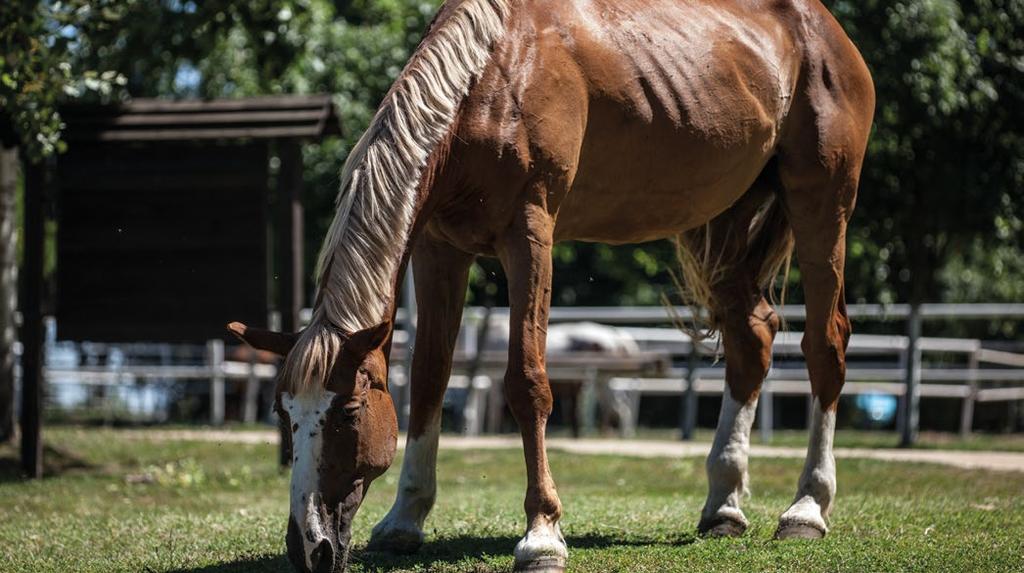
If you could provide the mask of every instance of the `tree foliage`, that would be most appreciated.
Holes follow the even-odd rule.
[[[113,21],[102,2],[91,2],[87,0],[70,0],[62,2],[17,1],[7,4],[0,13],[0,108],[10,131],[4,137],[6,144],[18,143],[30,159],[37,160],[64,149],[60,137],[63,125],[56,107],[64,97],[110,97],[124,82],[124,78],[113,71],[95,71],[103,68],[83,68],[74,66],[72,54],[79,36],[109,26]]]
[[[858,206],[851,228],[848,290],[856,299],[915,301],[938,300],[949,286],[941,282],[943,265],[952,258],[985,266],[986,248],[1018,240],[1005,230],[1020,227],[1022,175],[1021,151],[1024,66],[1024,4],[1018,0],[953,0],[832,1],[833,10],[864,55],[872,71],[878,95],[875,125],[862,178]],[[1024,269],[1015,269],[1016,280],[1023,278]]]
[[[1024,213],[1024,0],[825,0],[867,59],[877,86],[878,106],[857,208],[850,230],[847,290],[852,300],[876,301],[1013,299],[1024,281],[1021,232]],[[134,97],[226,97],[281,93],[331,92],[341,111],[346,137],[305,149],[310,262],[332,216],[338,173],[348,151],[413,49],[438,3],[434,0],[203,0],[75,0],[68,2],[21,2],[0,12],[0,35],[5,49],[0,76],[0,104],[12,111],[20,135],[40,154],[56,149],[60,124],[54,106],[61,97],[116,94],[119,82]],[[555,302],[567,304],[654,304],[671,284],[667,271],[675,266],[669,246],[659,243],[641,246],[565,245],[556,248]],[[485,261],[475,273],[478,298],[487,284],[501,281],[497,264]],[[788,280],[795,285],[800,272],[796,268]]]

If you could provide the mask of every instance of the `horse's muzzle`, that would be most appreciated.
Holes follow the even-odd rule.
[[[357,479],[353,484],[341,502],[336,505],[324,502],[321,493],[309,494],[305,530],[300,526],[293,515],[289,516],[286,540],[289,560],[298,573],[344,573],[347,567],[350,546],[352,522],[362,502],[364,492],[363,479]]]
[[[332,528],[327,528],[327,536],[321,536],[317,539],[310,539],[308,544],[303,542],[303,536],[308,534],[301,531],[294,519],[290,517],[288,527],[286,542],[289,560],[298,573],[342,573],[347,569],[348,553],[347,541],[351,535],[349,531],[342,532]],[[316,545],[309,551],[307,560],[307,550],[309,545],[314,543]],[[345,540],[343,544],[338,538]]]

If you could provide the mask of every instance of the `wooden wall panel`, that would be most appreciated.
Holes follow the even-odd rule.
[[[186,144],[130,145],[88,143],[71,147],[58,164],[58,335],[62,340],[197,342],[224,335],[224,324],[234,319],[257,325],[265,324],[267,312],[267,266],[266,207],[268,150],[265,144],[231,145],[194,145]]]

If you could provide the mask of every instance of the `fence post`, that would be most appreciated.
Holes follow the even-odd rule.
[[[22,313],[22,322],[20,336],[23,344],[21,361],[22,379],[20,422],[22,471],[30,478],[41,478],[43,474],[42,422],[44,386],[46,381],[42,371],[45,360],[43,301],[45,288],[44,265],[46,206],[46,175],[44,163],[30,163],[27,159],[23,163],[24,173],[23,242],[24,248],[19,299]]]
[[[762,390],[760,394],[759,411],[759,427],[762,443],[768,444],[771,443],[773,435],[774,402],[773,398],[771,376],[769,375],[762,385]]]
[[[979,355],[980,349],[976,349],[969,355],[968,372],[968,391],[963,401],[962,406],[960,425],[960,433],[961,437],[967,437],[971,432],[973,425],[973,418],[975,406],[975,402],[978,390],[978,378]]]
[[[210,424],[218,426],[224,424],[225,400],[225,380],[223,368],[224,358],[224,342],[218,338],[207,342],[207,361],[211,372],[210,385]]]
[[[467,332],[467,341],[472,340],[474,345],[472,357],[469,363],[466,374],[469,380],[468,393],[469,404],[475,409],[475,419],[472,423],[472,429],[468,423],[464,429],[466,435],[479,435],[483,429],[485,412],[492,387],[490,377],[485,387],[476,383],[488,340],[491,317],[493,310],[493,301],[488,300],[480,323],[476,331],[476,339],[470,339]]]
[[[257,422],[258,399],[260,391],[260,381],[257,376],[256,369],[255,354],[251,353],[248,365],[248,376],[246,381],[245,390],[243,416],[243,421],[250,424]]]
[[[681,422],[682,422],[681,434],[682,440],[687,441],[693,440],[696,424],[698,395],[696,387],[699,376],[700,360],[699,343],[691,334],[690,339],[691,348],[688,358],[688,367],[685,394],[683,401]]]
[[[916,441],[918,432],[919,420],[921,370],[921,352],[919,341],[921,334],[921,321],[920,306],[917,302],[912,304],[907,326],[908,334],[908,350],[905,372],[905,379],[906,389],[904,402],[905,410],[900,446],[905,447],[911,447]]]
[[[403,431],[407,430],[410,410],[413,354],[415,350],[415,341],[417,333],[417,307],[415,293],[415,287],[412,264],[406,267],[403,294],[406,311],[405,329],[407,333],[408,339],[406,358],[404,369],[406,383],[400,387],[399,399],[396,405],[399,427]]]
[[[17,337],[17,327],[15,318],[18,308],[17,294],[18,282],[17,239],[18,223],[16,219],[16,193],[19,169],[17,148],[6,149],[0,142],[0,444],[15,437],[15,374],[17,359],[14,348]]]

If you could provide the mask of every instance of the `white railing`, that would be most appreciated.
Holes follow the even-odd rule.
[[[548,357],[549,376],[555,384],[577,382],[582,383],[581,415],[592,416],[595,395],[607,389],[627,397],[617,407],[627,426],[635,424],[639,397],[645,394],[680,394],[695,405],[696,395],[721,392],[724,374],[721,368],[693,368],[671,369],[671,357],[693,356],[695,347],[685,333],[670,327],[674,317],[664,307],[554,307],[550,313],[552,322],[589,321],[622,326],[647,352],[629,359],[569,354]],[[982,341],[974,339],[917,338],[913,348],[920,352],[961,355],[964,365],[952,368],[919,367],[913,376],[921,383],[912,391],[920,396],[963,400],[960,424],[961,432],[970,432],[975,402],[1024,400],[1024,387],[996,387],[1001,384],[1024,382],[1024,355],[986,348]],[[45,375],[52,383],[105,384],[129,384],[151,379],[177,380],[200,379],[210,380],[210,422],[218,424],[224,420],[225,380],[246,380],[243,419],[254,420],[260,384],[277,377],[274,365],[227,361],[221,340],[207,344],[205,364],[198,366],[145,366],[48,368]],[[501,382],[505,365],[504,353],[476,353],[474,332],[488,311],[477,306],[465,309],[463,344],[455,356],[455,374],[449,388],[470,392],[463,414],[467,433],[498,430],[501,423],[494,412],[502,408]],[[866,368],[851,362],[845,394],[867,392],[894,395],[904,401],[908,394],[908,369],[914,365],[909,336],[854,334],[847,354],[852,357],[873,355],[890,357],[893,367]],[[1024,304],[946,305],[921,305],[919,319],[1024,319]],[[772,369],[762,395],[809,395],[810,387],[802,366]],[[396,333],[392,380],[401,417],[407,416],[406,369],[409,340],[402,331]],[[854,321],[901,321],[915,316],[908,305],[848,305],[848,312]],[[800,356],[800,332],[784,331],[777,337],[773,351],[777,357]],[[786,305],[780,311],[789,321],[798,322],[804,318],[803,306]],[[762,419],[767,421],[764,432],[771,432],[771,399],[762,399]],[[684,434],[692,432],[696,416],[690,407],[682,417]],[[715,340],[696,346],[698,359],[714,353]],[[690,308],[681,307],[673,310],[680,319],[692,318]],[[906,407],[900,407],[900,426],[905,427],[910,416]],[[494,308],[489,311],[492,317],[508,316],[508,308]],[[590,425],[594,420],[584,417],[583,424]],[[399,321],[407,319],[400,309]]]

